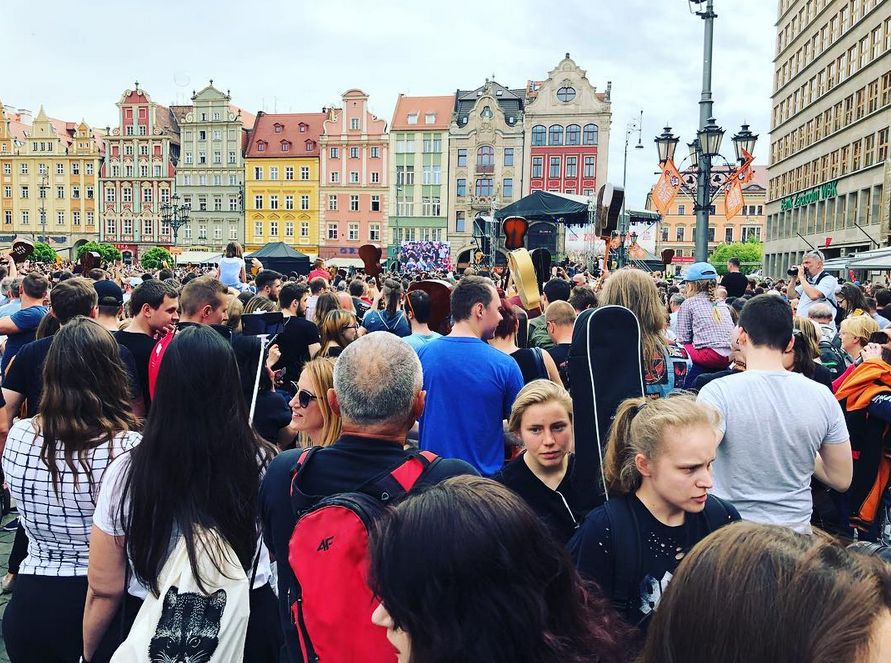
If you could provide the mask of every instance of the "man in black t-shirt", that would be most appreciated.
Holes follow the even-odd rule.
[[[319,351],[321,345],[318,327],[304,317],[309,294],[306,284],[289,283],[282,287],[279,293],[279,302],[285,321],[284,330],[275,338],[281,352],[281,357],[275,365],[274,370],[285,369],[284,380],[296,382],[299,378],[303,365]]]
[[[747,277],[740,272],[740,260],[736,257],[731,257],[727,263],[728,272],[722,279],[720,285],[727,289],[727,297],[741,297],[745,293],[749,283]]]
[[[545,323],[548,334],[554,345],[547,350],[557,366],[564,387],[568,390],[570,389],[569,372],[569,354],[572,338],[573,328],[576,317],[575,309],[568,302],[556,301],[549,304],[545,311]]]
[[[365,282],[360,279],[354,279],[349,285],[349,292],[352,299],[358,320],[362,320],[365,314],[371,307],[368,303],[362,300],[362,297],[365,296],[367,288]]]
[[[132,291],[129,306],[131,321],[127,328],[114,334],[119,344],[129,349],[134,357],[141,391],[147,412],[150,406],[150,400],[148,369],[152,351],[159,337],[171,331],[178,321],[179,293],[175,286],[157,279],[146,280]]]

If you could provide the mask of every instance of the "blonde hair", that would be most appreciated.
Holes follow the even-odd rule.
[[[226,326],[235,331],[241,331],[241,318],[244,311],[244,304],[236,297],[231,300],[228,307]]]
[[[630,309],[638,319],[641,329],[641,341],[643,358],[646,364],[662,354],[668,345],[663,333],[668,321],[666,312],[654,280],[647,274],[641,270],[633,268],[624,268],[613,273],[606,279],[601,295],[601,305],[618,305]]]
[[[870,335],[880,330],[878,324],[872,317],[865,315],[855,315],[842,320],[840,327],[840,332],[844,331],[852,334],[857,338],[861,346],[865,346],[868,344]]]
[[[304,365],[301,375],[306,374],[312,383],[313,390],[323,419],[322,434],[317,446],[325,447],[330,446],[339,438],[341,431],[341,419],[331,408],[327,399],[327,391],[333,387],[334,380],[333,376],[335,363],[333,358],[322,357],[311,360]],[[305,436],[301,435],[301,446],[309,446],[310,442]]]
[[[687,296],[690,297],[703,292],[706,292],[710,301],[716,301],[716,295],[717,281],[710,279],[705,280],[693,281],[686,283]]]
[[[691,394],[680,392],[667,398],[655,399],[644,397],[627,399],[619,405],[609,431],[603,471],[608,493],[612,496],[632,493],[640,487],[642,479],[635,462],[635,458],[639,453],[651,460],[659,456],[667,429],[687,429],[698,426],[706,426],[718,432],[720,425],[720,415],[714,407],[696,400]]]
[[[322,321],[319,329],[322,345],[318,355],[320,357],[327,357],[331,347],[338,346],[345,349],[349,343],[344,333],[343,327],[357,322],[357,316],[351,311],[340,309],[335,309],[328,312]]]
[[[519,435],[523,416],[529,407],[550,402],[556,402],[564,407],[572,421],[573,406],[571,398],[566,389],[549,380],[538,379],[530,382],[521,389],[513,403],[508,422],[508,430],[515,435]]]
[[[800,331],[808,346],[812,354],[813,358],[818,358],[820,354],[819,344],[820,338],[816,325],[811,319],[798,316],[793,318],[793,327]]]
[[[243,314],[250,314],[260,312],[273,312],[277,310],[274,302],[270,299],[262,295],[255,295],[244,305]]]
[[[545,318],[546,322],[553,322],[559,326],[573,325],[576,318],[576,311],[569,302],[559,301],[550,302],[545,311]]]

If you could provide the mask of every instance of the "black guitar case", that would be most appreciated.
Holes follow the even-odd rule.
[[[528,314],[520,307],[514,307],[514,311],[518,319],[519,324],[515,342],[518,348],[528,348]]]
[[[588,481],[599,497],[597,504],[605,502],[606,490],[602,472],[603,458],[610,425],[618,405],[625,399],[644,396],[644,385],[641,352],[641,334],[637,317],[628,309],[614,304],[581,312],[575,323],[569,357],[569,369],[572,392],[575,447],[575,474],[582,478],[583,484]]]

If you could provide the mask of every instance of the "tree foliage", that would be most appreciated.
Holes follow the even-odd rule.
[[[174,263],[172,255],[168,250],[161,247],[156,246],[148,249],[140,254],[139,260],[142,267],[153,270],[162,268],[164,262],[169,267],[173,267]]]
[[[79,259],[84,252],[91,251],[98,253],[102,261],[110,264],[122,258],[121,252],[111,244],[100,243],[92,241],[82,245],[77,249],[76,256]]]
[[[739,242],[728,244],[721,244],[717,246],[710,257],[710,261],[721,276],[727,274],[726,264],[728,259],[736,256],[742,264],[739,270],[744,274],[748,274],[759,269],[763,260],[763,243],[754,238],[744,242]]]
[[[42,242],[34,242],[34,250],[29,259],[34,262],[45,263],[54,263],[57,258],[57,253],[49,244]]]

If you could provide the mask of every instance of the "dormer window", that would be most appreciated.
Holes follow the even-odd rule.
[[[410,125],[416,125],[418,122],[419,114],[417,113],[410,113],[407,117],[407,123]]]
[[[274,123],[274,132],[277,133],[282,133],[284,128],[282,124],[278,123]]]
[[[481,113],[481,117],[485,119],[489,119],[493,117],[493,113],[490,107],[491,106],[486,105],[482,110]]]
[[[308,125],[302,122],[298,124],[299,130],[300,133],[305,133]]]
[[[286,140],[282,140],[281,143],[281,151],[286,152],[290,150],[291,142]]]
[[[307,152],[311,152],[313,149],[315,144],[314,141],[310,140],[306,140],[305,143],[305,148]]]
[[[429,113],[425,114],[425,124],[430,125],[435,124],[436,119],[436,115],[433,113]]]
[[[267,143],[264,141],[261,140],[257,141],[257,151],[260,152],[264,152],[266,149]]]

